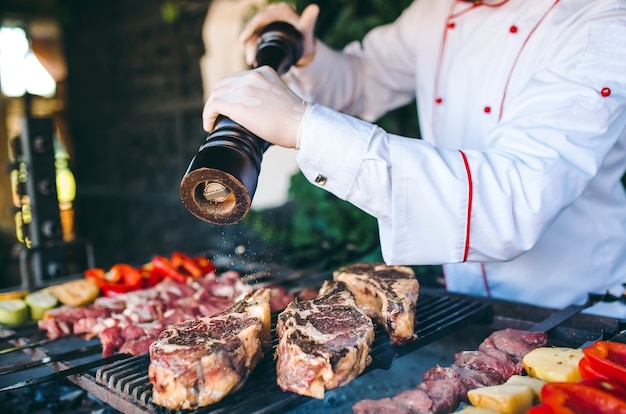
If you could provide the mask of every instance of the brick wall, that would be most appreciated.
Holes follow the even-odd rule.
[[[104,266],[123,261],[132,263],[148,259],[154,254],[165,254],[177,249],[193,252],[208,249],[233,239],[223,235],[246,231],[236,226],[217,227],[196,219],[182,205],[179,195],[179,183],[189,163],[205,136],[201,126],[203,93],[199,62],[204,52],[202,28],[209,2],[195,1],[179,2],[178,17],[169,23],[160,12],[163,2],[151,0],[109,0],[105,1],[72,1],[66,24],[65,37],[69,74],[69,103],[70,125],[75,151],[73,168],[77,179],[76,220],[78,234],[93,243],[97,265]]]

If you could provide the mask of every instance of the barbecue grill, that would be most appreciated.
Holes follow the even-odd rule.
[[[385,330],[378,327],[371,354],[373,360],[364,373],[352,383],[338,389],[327,392],[325,400],[316,400],[280,390],[276,384],[273,355],[270,351],[257,367],[242,389],[218,403],[189,412],[198,413],[270,413],[291,411],[298,412],[349,412],[352,404],[360,399],[389,396],[416,385],[422,376],[418,369],[428,369],[436,363],[447,365],[446,358],[451,362],[454,352],[476,348],[481,341],[495,330],[505,328],[526,329],[553,314],[554,310],[509,302],[485,299],[448,293],[437,287],[421,287],[417,310],[416,341],[403,347],[391,347]],[[23,325],[0,330],[0,387],[38,386],[43,383],[65,378],[114,409],[126,413],[169,412],[152,403],[152,386],[148,379],[149,355],[130,356],[117,354],[109,358],[102,358],[99,340],[85,340],[73,337],[47,341],[34,322]],[[621,323],[613,319],[583,314],[579,314],[549,331],[549,345],[578,347],[589,341],[612,336],[622,329]],[[321,286],[321,282],[332,277],[330,272],[291,270],[280,268],[274,272],[263,263],[242,263],[238,269],[244,279],[253,284],[281,284],[290,290]],[[390,390],[374,386],[371,381],[398,384],[397,376],[406,377],[402,389]],[[418,362],[414,372],[407,372],[406,367]],[[277,341],[273,324],[272,329],[274,347]],[[272,317],[275,325],[277,313]]]

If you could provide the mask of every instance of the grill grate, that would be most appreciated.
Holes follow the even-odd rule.
[[[413,351],[442,337],[456,328],[471,322],[489,322],[492,315],[491,307],[485,303],[446,295],[440,296],[421,294],[416,311],[418,321],[416,332],[418,339],[412,343],[403,347],[393,347],[389,345],[388,335],[378,326],[375,340],[371,350],[372,362],[365,372],[375,369],[388,369],[395,358]],[[268,352],[248,379],[245,385],[236,393],[227,397],[220,402],[191,412],[200,413],[268,413],[293,408],[311,399],[289,392],[282,392],[276,383],[275,365],[272,352]],[[117,397],[133,401],[137,406],[137,412],[166,412],[169,411],[152,403],[152,387],[147,375],[149,356],[145,354],[108,365],[99,369],[96,375],[96,381],[111,390]],[[273,345],[277,344],[275,330],[276,314],[274,314],[272,327]],[[105,399],[111,404],[111,396]]]

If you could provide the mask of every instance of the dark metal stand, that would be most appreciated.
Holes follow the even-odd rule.
[[[51,118],[39,118],[28,116],[23,119],[21,137],[21,156],[27,167],[27,176],[24,190],[22,210],[27,212],[30,221],[25,226],[25,242],[20,251],[20,271],[23,287],[27,289],[39,288],[66,276],[83,271],[89,267],[93,267],[93,252],[90,244],[83,240],[64,241],[57,193],[54,145],[54,126]]]

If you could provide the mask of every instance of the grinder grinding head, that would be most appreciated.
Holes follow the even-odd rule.
[[[251,198],[245,185],[240,181],[230,174],[219,169],[207,168],[200,168],[186,174],[180,185],[180,192],[182,201],[188,210],[199,219],[215,224],[231,224],[239,222],[249,211],[251,203]]]

